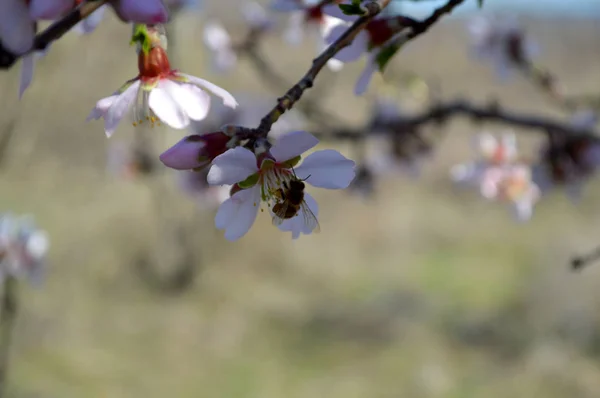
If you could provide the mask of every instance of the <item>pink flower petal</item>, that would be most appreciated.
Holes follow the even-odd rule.
[[[31,20],[27,6],[23,0],[0,0],[0,40],[5,48],[12,52],[20,55],[26,52],[32,47],[35,34],[33,21]]]
[[[210,185],[232,185],[242,181],[258,171],[257,163],[255,155],[249,150],[242,147],[236,147],[218,156],[213,160],[212,165],[209,171],[207,179]]]

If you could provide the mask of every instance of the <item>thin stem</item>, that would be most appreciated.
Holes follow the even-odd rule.
[[[314,60],[311,67],[301,80],[290,89],[287,92],[284,96],[278,99],[278,103],[261,121],[256,131],[258,136],[263,138],[267,136],[273,124],[280,118],[283,113],[292,108],[297,101],[299,101],[306,90],[312,87],[317,76],[327,63],[331,59],[340,51],[347,46],[351,44],[355,37],[389,4],[391,0],[380,0],[370,2],[365,5],[366,13],[362,16],[337,40],[332,44],[320,55]]]
[[[4,396],[6,388],[6,384],[9,361],[12,333],[17,313],[17,280],[11,276],[6,275],[3,284],[3,290],[0,305],[0,397]]]
[[[109,0],[88,0],[83,2],[72,10],[59,20],[55,22],[43,31],[35,36],[34,42],[31,50],[23,54],[14,54],[6,49],[0,44],[0,69],[9,69],[18,59],[31,53],[31,52],[43,50],[54,41],[59,39],[76,25],[106,3]]]

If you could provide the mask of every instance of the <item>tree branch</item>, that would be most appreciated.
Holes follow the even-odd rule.
[[[312,66],[302,79],[296,84],[282,97],[278,99],[278,103],[261,121],[258,127],[255,131],[257,136],[264,138],[267,136],[272,126],[280,117],[283,113],[292,108],[297,101],[299,101],[305,91],[312,87],[317,76],[327,63],[331,59],[341,50],[352,43],[357,34],[361,31],[389,4],[391,0],[380,0],[368,2],[365,6],[366,14],[359,18],[342,36],[326,49],[323,53],[313,60]]]
[[[378,126],[390,131],[404,131],[430,123],[440,123],[451,117],[460,116],[467,116],[477,121],[491,121],[498,122],[513,126],[541,130],[545,132],[551,131],[555,133],[566,135],[579,134],[586,134],[596,137],[595,131],[589,130],[582,130],[565,123],[534,115],[521,114],[503,110],[496,104],[485,106],[479,106],[472,104],[465,100],[457,100],[446,104],[438,104],[420,114],[409,117],[402,117]],[[352,141],[364,140],[367,135],[353,129],[341,129],[336,131],[317,133],[317,137],[324,139],[344,139]]]
[[[9,69],[18,59],[35,51],[40,51],[46,49],[48,45],[60,38],[77,24],[103,5],[109,0],[86,0],[68,13],[62,18],[52,24],[42,32],[36,35],[31,50],[23,54],[15,54],[9,51],[0,43],[0,69]]]

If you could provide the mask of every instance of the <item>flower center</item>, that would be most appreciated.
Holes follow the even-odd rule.
[[[291,170],[275,163],[272,167],[261,168],[260,172],[261,196],[262,200],[270,205],[273,205],[280,201],[280,192],[286,185],[288,186],[293,177],[293,174]]]
[[[317,5],[317,6],[310,7],[306,9],[305,14],[305,20],[307,21],[318,22],[322,22],[324,19],[324,14],[322,10],[321,6]]]
[[[145,81],[167,76],[172,72],[166,51],[161,46],[155,46],[146,53],[144,51],[140,51],[138,55],[138,62],[139,76],[142,81]]]
[[[149,107],[149,96],[152,88],[145,88],[143,82],[138,91],[136,102],[133,106],[133,112],[134,122],[132,123],[134,127],[144,124],[144,122],[149,122],[152,129],[155,125],[159,126],[161,125],[160,120]]]

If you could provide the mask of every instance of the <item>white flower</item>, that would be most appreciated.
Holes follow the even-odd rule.
[[[49,246],[49,240],[46,232],[37,228],[33,222],[32,218],[27,216],[20,217],[16,217],[10,214],[0,215],[0,270],[1,276],[9,275],[16,278],[27,278],[33,283],[40,283],[44,272],[45,259]]]
[[[103,118],[107,137],[111,136],[125,115],[133,106],[134,126],[146,120],[153,124],[159,120],[173,128],[182,129],[188,126],[191,120],[201,120],[205,119],[210,108],[210,96],[207,91],[221,98],[226,106],[233,108],[237,107],[237,102],[229,92],[205,80],[189,75],[171,69],[165,50],[161,46],[159,39],[155,39],[149,52],[141,51],[138,56],[139,76],[129,81],[115,93],[99,101],[89,115],[87,120]]]
[[[319,227],[316,219],[318,208],[316,201],[307,193],[303,193],[303,201],[297,212],[287,218],[278,216],[274,206],[283,203],[281,192],[289,188],[291,183],[303,181],[313,186],[330,189],[345,189],[355,177],[354,162],[334,150],[323,150],[312,153],[297,167],[293,167],[300,159],[301,154],[315,146],[319,142],[315,137],[305,131],[296,131],[283,136],[273,146],[268,153],[257,158],[253,152],[242,147],[236,147],[215,158],[208,175],[208,183],[212,185],[238,184],[240,189],[222,204],[215,218],[217,229],[225,229],[225,237],[229,240],[237,240],[248,232],[255,220],[262,202],[266,202],[272,214],[274,223],[283,231],[290,231],[294,239],[303,234],[309,234]]]

